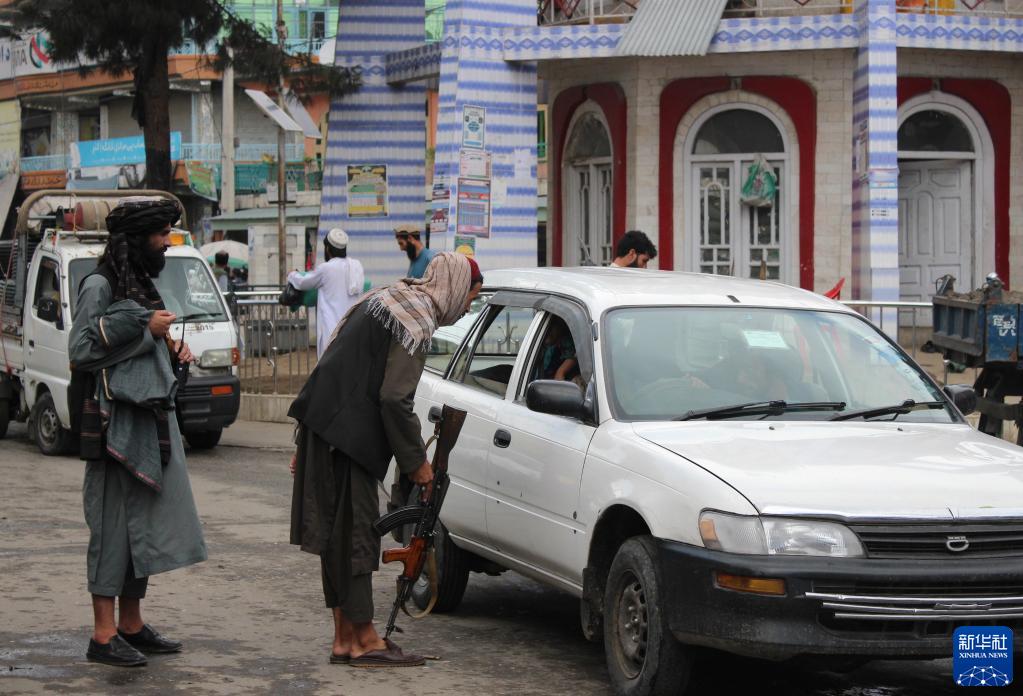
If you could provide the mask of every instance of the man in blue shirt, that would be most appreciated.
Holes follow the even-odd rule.
[[[403,224],[394,229],[397,243],[400,249],[406,253],[410,262],[406,277],[411,278],[423,278],[428,265],[435,255],[434,251],[424,246],[420,239],[421,231],[413,224]]]

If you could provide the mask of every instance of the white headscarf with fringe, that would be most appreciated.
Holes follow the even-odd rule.
[[[406,278],[393,285],[369,292],[350,309],[336,327],[331,337],[332,343],[350,315],[365,304],[370,315],[382,322],[404,349],[413,355],[418,351],[426,349],[433,334],[438,327],[454,324],[463,314],[470,289],[471,268],[467,258],[460,254],[447,252],[436,255],[430,262],[423,277],[419,279]]]

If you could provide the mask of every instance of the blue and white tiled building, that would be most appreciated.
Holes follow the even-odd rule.
[[[542,0],[448,0],[442,41],[424,44],[424,0],[341,0],[336,61],[362,67],[366,86],[332,105],[320,233],[339,223],[352,234],[372,278],[398,277],[405,264],[391,233],[400,222],[422,223],[424,215],[425,90],[439,89],[432,248],[473,250],[483,269],[537,264],[536,107],[548,103],[549,212],[543,258],[556,265],[607,262],[614,239],[630,229],[643,229],[659,245],[658,267],[773,278],[822,292],[846,278],[844,298],[887,300],[927,298],[937,277],[951,272],[960,288],[975,287],[993,270],[1013,285],[1023,259],[1023,175],[1019,166],[1023,136],[1023,0]],[[747,206],[741,190],[755,161],[768,161],[779,179],[771,206]]]

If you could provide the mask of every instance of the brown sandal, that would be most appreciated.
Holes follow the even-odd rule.
[[[391,668],[420,666],[425,664],[425,657],[413,654],[405,654],[400,647],[388,639],[385,639],[386,649],[370,651],[358,657],[351,658],[349,663],[352,667],[375,668]]]

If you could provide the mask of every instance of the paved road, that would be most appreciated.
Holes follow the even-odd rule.
[[[283,451],[265,447],[267,438],[250,440],[265,445],[259,449],[228,446],[188,457],[192,480],[210,551],[208,563],[152,578],[146,618],[167,634],[187,641],[186,653],[152,659],[148,668],[125,671],[87,663],[83,656],[92,621],[84,579],[85,529],[80,505],[81,464],[73,458],[42,458],[26,440],[23,427],[12,425],[8,438],[0,443],[0,694],[58,692],[163,694],[177,692],[222,694],[313,693],[385,696],[414,693],[430,696],[466,694],[596,696],[610,695],[601,647],[584,642],[577,627],[576,602],[569,596],[510,573],[497,578],[473,575],[462,606],[456,614],[432,617],[409,626],[401,641],[406,647],[441,656],[426,668],[395,671],[358,670],[326,664],[332,628],[320,594],[318,560],[287,545],[287,513],[291,491]],[[929,696],[953,692],[949,662],[881,662],[845,675],[722,657],[699,667],[689,693],[714,695],[781,694],[828,696]],[[395,571],[387,571],[377,582],[378,617],[384,614]]]

